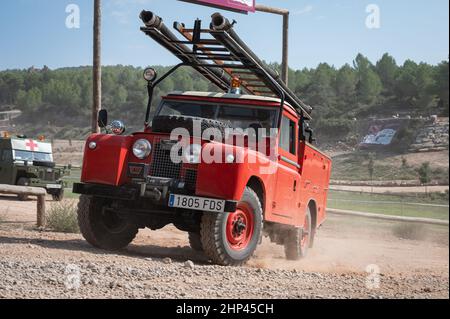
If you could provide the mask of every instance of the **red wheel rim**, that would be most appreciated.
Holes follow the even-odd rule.
[[[253,236],[254,230],[254,215],[252,209],[245,204],[239,204],[237,209],[235,213],[230,213],[227,220],[226,231],[226,235],[229,246],[234,250],[243,250],[247,248]]]
[[[309,240],[310,230],[311,232],[310,227],[309,218],[307,217],[305,217],[305,223],[302,232],[301,247],[303,248],[309,245]]]

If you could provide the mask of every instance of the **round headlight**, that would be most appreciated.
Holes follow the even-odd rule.
[[[201,161],[201,157],[202,149],[201,145],[195,144],[191,145],[189,145],[185,150],[183,157],[183,159],[185,163],[194,164],[199,164]]]
[[[141,140],[137,140],[133,146],[133,152],[134,156],[140,159],[144,159],[148,157],[151,154],[152,146],[150,142],[144,139],[139,139]]]

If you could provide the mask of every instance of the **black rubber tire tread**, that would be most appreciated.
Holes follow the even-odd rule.
[[[263,212],[261,203],[256,193],[251,188],[247,187],[244,192],[242,201],[246,200],[251,205],[254,210],[255,216],[254,235],[248,247],[240,257],[238,258],[231,256],[226,247],[228,245],[224,229],[228,217],[228,213],[204,213],[202,218],[201,227],[201,238],[204,251],[207,257],[211,259],[213,263],[224,266],[242,266],[250,260],[254,253],[260,241],[263,225]]]
[[[27,178],[23,177],[18,179],[17,184],[19,186],[29,186],[29,179]],[[30,198],[29,197],[28,195],[17,195],[19,201],[26,201]]]
[[[210,128],[214,128],[220,131],[223,138],[225,137],[225,130],[230,127],[230,126],[220,121],[209,119],[193,117],[175,116],[158,116],[153,119],[152,124],[152,131],[158,133],[171,133],[174,129],[181,128],[187,129],[190,135],[194,137],[193,125],[195,121],[201,121],[201,134],[203,135],[204,131]]]
[[[204,251],[203,248],[200,234],[199,233],[189,232],[189,239],[190,247],[195,251],[199,252],[203,252]]]
[[[102,200],[90,196],[82,195],[80,198],[78,205],[78,222],[80,230],[83,236],[88,243],[97,248],[107,250],[113,251],[122,249],[128,246],[135,238],[138,232],[138,228],[136,225],[128,224],[122,232],[118,233],[114,233],[108,232],[106,228],[102,226],[101,220],[98,218],[101,213],[102,205],[103,204]]]
[[[60,202],[64,199],[64,190],[62,190],[57,194],[52,195],[52,197],[53,201]]]
[[[297,229],[293,229],[288,232],[288,237],[284,245],[286,258],[288,260],[296,261],[301,259],[306,258],[310,244],[310,242],[308,242],[305,248],[301,247],[301,243],[303,230],[299,228]],[[311,215],[310,210],[308,207],[306,218],[309,218],[309,222],[308,224],[310,228],[309,231],[309,241],[311,238]]]

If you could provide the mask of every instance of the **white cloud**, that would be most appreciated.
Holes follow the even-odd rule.
[[[309,5],[305,6],[305,7],[298,10],[295,10],[291,13],[294,15],[301,15],[309,13],[313,11],[313,7],[312,5]]]

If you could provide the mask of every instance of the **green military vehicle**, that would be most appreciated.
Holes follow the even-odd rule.
[[[64,189],[66,185],[62,178],[70,174],[70,167],[57,167],[53,161],[52,144],[41,140],[35,140],[19,136],[17,137],[0,137],[0,184],[26,186],[38,187],[45,188],[48,194],[52,195],[54,201],[61,201],[64,196]],[[26,200],[28,197],[20,195],[19,200]]]

